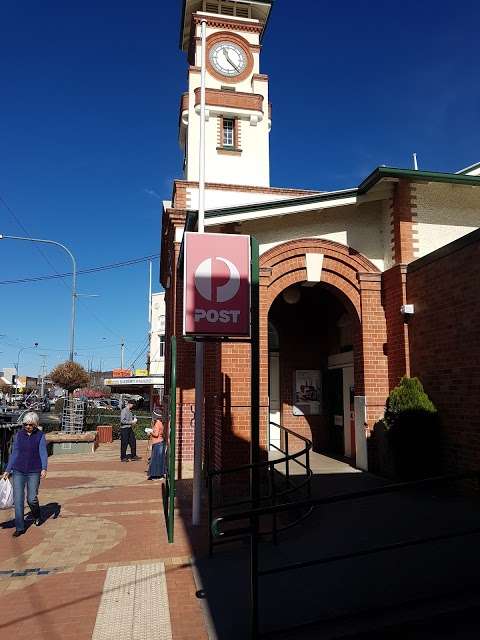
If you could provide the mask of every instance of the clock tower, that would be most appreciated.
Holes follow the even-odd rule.
[[[188,91],[182,95],[181,104],[179,140],[184,153],[184,176],[187,181],[198,182],[199,174],[201,53],[201,23],[206,21],[206,120],[205,143],[207,183],[269,187],[269,133],[271,126],[267,76],[260,73],[260,59],[261,43],[271,8],[271,0],[248,0],[236,1],[214,0],[183,0],[180,46],[187,54],[189,66],[188,79]]]

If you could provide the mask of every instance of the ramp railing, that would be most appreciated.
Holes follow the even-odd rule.
[[[278,458],[266,460],[255,465],[247,464],[236,467],[207,471],[208,505],[209,524],[221,512],[225,515],[238,513],[238,507],[253,506],[253,498],[249,497],[234,501],[219,500],[215,493],[215,483],[224,483],[230,477],[249,474],[254,466],[258,469],[262,485],[262,490],[259,497],[259,504],[266,506],[275,506],[285,502],[296,504],[302,497],[311,498],[311,483],[310,452],[313,444],[309,439],[279,424],[270,423],[281,431],[280,446],[272,445],[281,454]],[[279,533],[296,525],[309,515],[313,509],[308,507],[286,522],[274,511],[268,519],[263,518],[260,524],[259,537],[270,537],[277,544]],[[238,528],[234,536],[230,535],[223,538],[213,535],[212,527],[209,527],[209,552],[212,556],[214,546],[250,535],[250,528]],[[217,517],[218,522],[223,518]]]

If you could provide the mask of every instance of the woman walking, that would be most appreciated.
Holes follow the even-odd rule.
[[[29,412],[23,416],[23,428],[19,430],[15,438],[11,455],[3,478],[8,478],[13,472],[13,488],[15,511],[15,531],[12,537],[17,537],[25,533],[24,507],[25,493],[25,487],[27,491],[27,501],[36,526],[40,526],[42,522],[38,496],[38,491],[41,478],[45,478],[47,473],[48,458],[45,435],[39,428],[39,418],[37,413]]]
[[[155,409],[153,413],[153,423],[152,432],[150,436],[151,454],[150,463],[148,473],[148,479],[161,478],[165,475],[165,443],[164,432],[163,411],[163,407],[161,406]]]

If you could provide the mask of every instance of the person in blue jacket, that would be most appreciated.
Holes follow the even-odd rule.
[[[13,488],[15,511],[15,525],[16,529],[12,536],[17,537],[25,533],[24,507],[25,493],[25,487],[27,491],[27,501],[36,526],[40,526],[42,524],[38,493],[41,478],[45,478],[47,474],[48,458],[45,434],[38,428],[39,422],[38,414],[34,412],[27,412],[23,418],[23,427],[18,432],[15,438],[12,451],[3,478],[7,478],[13,473]]]

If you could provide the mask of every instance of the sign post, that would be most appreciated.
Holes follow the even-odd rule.
[[[260,342],[259,319],[259,248],[257,240],[252,237],[251,242],[251,432],[250,455],[251,472],[250,481],[250,491],[253,509],[260,507],[260,484],[259,480],[260,444],[260,431],[259,427],[260,417]],[[253,603],[258,603],[258,552],[259,520],[258,516],[253,516],[251,523],[250,552],[250,565],[251,597]],[[256,637],[258,626],[258,606],[253,606],[251,613],[251,638]]]
[[[172,335],[171,340],[170,358],[171,362],[170,371],[169,419],[168,428],[168,451],[165,498],[166,502],[165,508],[167,516],[167,528],[168,542],[173,544],[174,538],[174,522],[175,492],[175,477],[176,471],[175,467],[176,445],[176,337]]]
[[[251,444],[250,459],[252,466],[250,479],[252,503],[257,507],[259,502],[259,381],[259,254],[257,240],[246,235],[185,232],[183,247],[184,277],[183,334],[197,340],[197,347],[206,340],[220,340],[236,339],[251,341]],[[194,469],[201,469],[201,434],[203,426],[198,408],[203,409],[203,349],[197,349],[195,387],[196,395]],[[196,490],[195,476],[192,515],[193,524],[199,524],[200,504],[200,486]],[[258,530],[258,522],[254,529]]]

